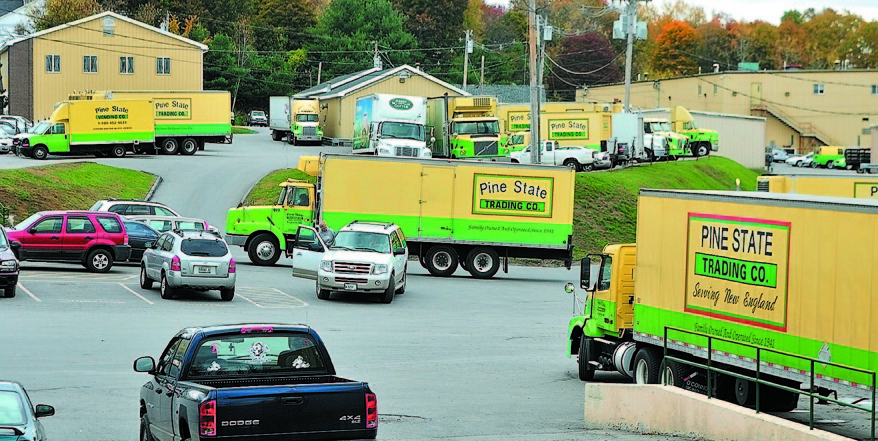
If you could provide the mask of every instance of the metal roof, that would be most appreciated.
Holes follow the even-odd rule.
[[[406,70],[411,75],[418,75],[426,79],[456,92],[463,96],[469,96],[470,94],[459,88],[408,65],[402,65],[395,68],[385,70],[374,68],[337,77],[329,81],[297,93],[293,97],[304,98],[313,98],[324,99],[342,97]]]

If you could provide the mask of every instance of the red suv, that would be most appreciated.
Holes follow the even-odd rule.
[[[108,272],[115,261],[126,261],[130,254],[127,232],[121,219],[118,214],[106,212],[82,211],[48,211],[37,213],[15,226],[15,230],[8,230],[9,240],[21,243],[17,253],[19,260],[79,262],[92,272]]]

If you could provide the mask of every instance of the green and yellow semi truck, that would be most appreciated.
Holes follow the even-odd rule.
[[[689,152],[691,156],[700,157],[709,155],[712,152],[718,151],[719,147],[719,136],[717,131],[699,128],[695,124],[694,119],[688,111],[681,106],[674,106],[671,110],[671,121],[673,131],[688,138],[689,143]]]
[[[199,150],[204,150],[205,143],[230,143],[232,138],[231,124],[228,113],[232,107],[230,93],[226,91],[100,91],[92,93],[71,95],[70,100],[94,101],[137,100],[153,102],[154,118],[155,144],[139,144],[134,152],[143,153],[152,153],[156,151],[170,155],[179,153],[183,155],[193,155]]]
[[[878,228],[878,201],[774,193],[642,190],[638,200],[637,243],[607,245],[600,254],[583,259],[579,284],[587,294],[568,326],[567,356],[578,358],[579,378],[591,382],[596,371],[620,371],[641,385],[665,382],[703,393],[708,391],[707,371],[664,356],[707,365],[708,349],[713,367],[753,379],[759,369],[759,379],[798,391],[802,384],[809,389],[813,365],[814,389],[825,396],[833,390],[844,396],[872,397],[872,375],[847,369],[851,367],[868,372],[878,371],[878,341],[867,337],[875,332],[878,303],[874,301],[878,277],[871,262],[878,253],[878,242],[872,240],[848,241],[848,237],[871,237]],[[716,371],[709,375],[711,395],[743,405],[755,404],[755,382]],[[787,411],[796,407],[799,393],[764,384],[760,388],[760,407],[764,410]],[[567,292],[576,291],[570,283]]]
[[[272,265],[285,253],[289,256],[299,224],[312,225],[322,219],[335,231],[353,221],[390,222],[399,225],[406,236],[409,254],[418,257],[421,265],[436,276],[450,276],[461,266],[477,278],[492,278],[503,264],[503,270],[508,272],[508,258],[526,258],[560,260],[570,267],[573,250],[572,238],[574,171],[566,168],[505,163],[330,154],[321,156],[316,185],[292,180],[281,183],[277,204],[270,206],[239,206],[228,211],[226,230],[228,244],[244,247],[253,263],[260,265]]]
[[[289,96],[271,96],[269,103],[269,118],[272,141],[280,141],[286,138],[287,143],[291,145],[298,145],[304,143],[309,143],[313,145],[321,145],[323,138],[323,131],[320,127],[319,118],[319,101],[315,98],[296,98]]]
[[[451,97],[447,95],[427,98],[427,118],[426,123],[429,136],[432,140],[431,150],[433,157],[440,158],[496,161],[509,160],[509,149],[505,146],[506,140],[502,133],[497,104],[495,97]]]

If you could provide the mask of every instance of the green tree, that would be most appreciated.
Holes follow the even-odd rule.
[[[779,64],[776,58],[778,51],[778,43],[779,35],[777,29],[772,25],[761,21],[753,24],[749,34],[749,45],[748,50],[745,54],[748,61],[758,62],[760,69],[766,69],[770,70],[779,68]]]
[[[96,0],[46,0],[44,8],[40,9],[35,12],[35,27],[36,31],[40,31],[87,17],[95,14],[101,11],[101,7]]]
[[[714,64],[719,64],[720,70],[736,70],[738,61],[735,55],[733,38],[726,27],[722,25],[719,20],[714,20],[700,26],[696,29],[699,36],[698,64],[701,68],[703,72],[712,72],[714,69]]]
[[[688,22],[674,21],[664,27],[656,40],[656,46],[653,56],[652,66],[661,74],[675,76],[696,74],[698,67],[696,56],[699,46],[699,36]]]
[[[396,9],[407,18],[406,23],[409,32],[415,36],[420,47],[425,48],[433,48],[462,46],[461,41],[464,35],[464,13],[468,6],[470,0],[395,0]]]

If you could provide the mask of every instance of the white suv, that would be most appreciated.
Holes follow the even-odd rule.
[[[299,226],[293,252],[292,276],[316,280],[316,294],[319,299],[328,299],[332,291],[378,293],[381,303],[392,303],[395,294],[405,293],[408,252],[403,233],[397,225],[390,223],[374,223],[354,221],[340,230],[331,243],[326,244],[314,228],[306,226]]]
[[[97,201],[88,211],[104,211],[116,213],[123,216],[164,216],[181,217],[178,213],[165,205],[160,203],[140,200],[123,200],[113,198]]]

